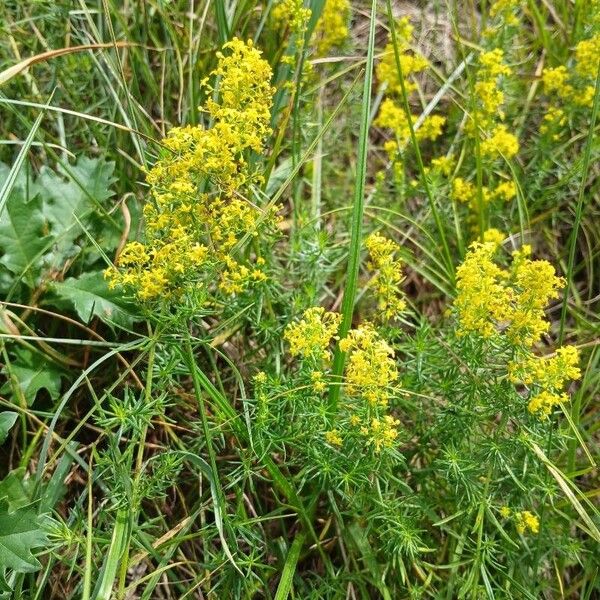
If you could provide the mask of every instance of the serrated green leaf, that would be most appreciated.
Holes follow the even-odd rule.
[[[78,278],[70,278],[64,281],[53,285],[53,289],[58,296],[70,302],[83,322],[88,323],[95,315],[107,323],[130,325],[136,317],[132,310],[132,305],[123,299],[121,290],[109,290],[102,272],[92,272],[85,274]]]
[[[4,498],[9,506],[8,510],[11,512],[30,504],[32,500],[33,486],[31,479],[25,479],[26,471],[25,467],[20,467],[9,472],[6,476],[0,483],[0,498]]]
[[[11,411],[4,411],[0,413],[0,444],[4,443],[8,436],[8,433],[15,423],[18,417],[18,413]]]
[[[41,519],[31,505],[26,506],[10,512],[8,502],[4,499],[0,499],[0,572],[9,569],[23,573],[36,571],[42,566],[32,553],[34,549],[42,547],[48,543],[48,539],[42,527]]]
[[[57,173],[46,167],[42,168],[36,183],[41,187],[44,203],[44,213],[51,224],[53,235],[57,237],[72,229],[75,236],[82,235],[77,219],[82,220],[86,214],[98,208],[102,203],[113,195],[111,188],[113,181],[114,163],[84,157],[80,157],[75,165],[70,165],[67,172]]]
[[[23,169],[18,173],[7,198],[5,209],[0,218],[0,264],[4,264],[10,273],[22,279],[30,287],[34,287],[41,273],[50,270],[61,270],[67,260],[81,251],[76,242],[83,236],[82,225],[86,227],[105,249],[115,248],[121,236],[121,228],[115,220],[107,217],[103,205],[113,194],[111,188],[114,181],[114,163],[102,159],[82,157],[75,164],[65,166],[58,173],[45,166],[35,180]],[[0,268],[0,288],[6,290],[10,288],[16,278]],[[10,168],[0,162],[0,182],[10,175]]]
[[[47,390],[51,398],[54,399],[58,397],[60,390],[62,371],[56,367],[54,363],[44,359],[40,354],[24,349],[17,349],[10,365],[10,372],[15,380],[29,406],[32,405],[39,391],[43,389]],[[2,389],[4,393],[10,389],[10,384],[6,384]]]
[[[24,279],[32,288],[40,271],[41,263],[40,259],[49,242],[48,229],[48,224],[43,214],[42,199],[38,196],[26,198],[22,187],[18,187],[12,190],[0,219],[0,262],[12,273],[19,276],[24,275]]]

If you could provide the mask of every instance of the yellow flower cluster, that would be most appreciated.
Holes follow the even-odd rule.
[[[328,312],[322,307],[311,307],[305,311],[301,320],[288,325],[285,331],[284,338],[290,345],[290,355],[299,356],[305,359],[324,360],[330,360],[331,354],[329,347],[337,332],[341,321],[341,314]]]
[[[556,276],[554,267],[546,260],[530,260],[531,250],[530,245],[524,245],[520,250],[513,252],[513,262],[511,271],[512,285],[511,301],[512,305],[509,315],[510,324],[507,333],[509,338],[514,342],[528,346],[533,345],[540,337],[544,333],[548,332],[549,324],[545,317],[544,311],[549,300],[559,298],[558,290],[565,286],[564,279]]]
[[[455,177],[452,182],[452,189],[451,196],[453,200],[464,203],[469,204],[472,209],[476,209],[478,205],[479,199],[476,186],[471,182],[466,180],[461,177]],[[482,186],[481,193],[481,198],[484,204],[487,204],[494,201],[501,201],[508,202],[515,198],[517,191],[514,181],[504,181],[491,190],[486,186]]]
[[[600,33],[598,33],[587,40],[583,40],[577,44],[575,50],[576,66],[576,70],[580,76],[589,78],[595,80],[600,66]]]
[[[348,332],[347,336],[339,342],[340,350],[348,354],[345,373],[346,391],[347,396],[359,396],[365,398],[371,406],[386,406],[391,393],[391,388],[398,378],[398,372],[394,360],[394,351],[378,334],[370,324],[366,323]]]
[[[493,157],[496,153],[508,158],[510,158],[516,155],[519,149],[519,144],[515,135],[509,132],[504,124],[498,124],[492,131],[489,137],[483,140],[481,144],[481,151],[484,156]]]
[[[490,7],[490,16],[502,18],[507,25],[517,25],[519,22],[515,12],[519,7],[521,0],[495,0]]]
[[[379,335],[372,325],[365,323],[349,332],[339,343],[340,350],[348,354],[344,371],[345,395],[348,402],[341,407],[341,411],[337,416],[339,422],[346,423],[358,434],[367,438],[367,444],[372,445],[376,453],[393,446],[398,435],[397,428],[399,421],[385,413],[394,385],[399,377],[394,358],[394,351]],[[341,321],[341,314],[326,311],[321,307],[313,307],[306,310],[301,319],[285,328],[284,338],[290,345],[290,355],[312,360],[309,387],[317,394],[323,393],[327,388],[328,383],[319,363],[331,360],[330,345],[335,338]],[[338,427],[323,432],[324,439],[331,446],[338,447],[342,445],[347,431]],[[254,380],[258,384],[258,374]],[[265,376],[261,381],[267,381]]]
[[[368,427],[361,427],[361,434],[367,437],[367,443],[374,446],[375,452],[379,453],[383,448],[392,448],[398,436],[398,432],[397,427],[401,422],[390,415],[385,415],[382,419],[376,418],[372,419]]]
[[[311,41],[318,56],[326,56],[333,48],[342,44],[348,36],[348,22],[350,10],[349,0],[326,0],[320,17],[315,27]],[[304,0],[280,0],[273,8],[270,15],[274,28],[278,30],[295,34],[296,50],[301,50],[304,45],[304,38],[312,13],[310,8],[305,7]],[[284,57],[284,62],[291,62],[294,57]]]
[[[482,141],[481,148],[482,155],[492,159],[501,155],[508,159],[516,155],[519,149],[518,139],[512,133],[508,132],[505,125],[497,122],[504,117],[501,108],[504,101],[504,94],[498,84],[499,77],[511,75],[512,71],[503,61],[504,55],[501,49],[497,48],[482,53],[479,58],[479,68],[474,88],[477,101],[473,122],[469,127],[474,134],[479,134],[475,130],[475,125],[486,133],[486,138]]]
[[[516,357],[508,365],[508,377],[511,382],[528,386],[530,393],[528,411],[542,419],[546,419],[558,404],[568,402],[568,397],[562,390],[566,383],[580,378],[579,355],[575,346],[560,347],[552,357],[540,358],[533,354],[532,347],[549,328],[549,324],[544,315],[544,309],[550,299],[558,297],[558,291],[564,284],[564,280],[556,276],[554,268],[545,260],[530,260],[531,249],[528,245],[513,253],[513,260],[510,269],[502,269],[492,260],[503,235],[492,229],[495,239],[482,243],[476,242],[472,244],[464,262],[457,270],[457,297],[454,304],[459,323],[458,335],[475,333],[484,338],[501,335],[516,348]]]
[[[506,234],[495,228],[489,228],[484,232],[483,237],[483,242],[485,243],[487,242],[492,243],[496,246],[500,246],[506,237]]]
[[[326,0],[321,16],[318,21],[313,34],[313,39],[316,46],[316,51],[318,56],[326,56],[333,48],[342,44],[348,36],[348,23],[350,8],[349,0]]]
[[[271,18],[276,29],[284,29],[288,28],[290,32],[301,36],[305,33],[312,11],[304,6],[304,0],[280,0],[273,8],[271,12]]]
[[[266,276],[255,265],[251,267],[234,260],[229,254],[249,235],[257,235],[260,227],[274,226],[277,221],[274,210],[266,212],[243,199],[244,189],[261,180],[260,175],[252,170],[247,159],[248,152],[262,152],[265,137],[269,135],[270,110],[274,89],[270,84],[272,73],[269,65],[250,41],[246,43],[236,38],[224,45],[224,52],[218,54],[218,64],[213,74],[217,77],[219,101],[213,99],[217,91],[203,81],[208,98],[202,110],[210,116],[212,127],[190,126],[173,128],[163,142],[164,154],[146,175],[152,197],[144,208],[145,224],[145,243],[133,242],[126,245],[118,261],[118,268],[107,269],[106,276],[110,287],[129,286],[142,301],[177,299],[187,289],[208,287],[217,272],[222,273],[221,290],[230,294],[240,292],[250,281],[262,281]]]
[[[496,250],[496,244],[489,242],[485,243],[473,242],[464,261],[458,268],[456,273],[457,285],[457,295],[454,304],[458,317],[460,327],[458,332],[460,336],[470,333],[476,333],[485,338],[491,337],[497,330],[497,324],[506,321],[508,305],[505,283],[509,274],[494,263],[493,256]]]
[[[539,521],[538,517],[529,511],[523,511],[515,513],[516,528],[519,534],[524,534],[528,529],[531,533],[536,534],[539,532]]]
[[[527,530],[536,535],[539,531],[539,518],[530,511],[522,511],[513,513],[508,506],[503,506],[499,511],[502,517],[506,519],[513,517],[515,521],[517,532],[523,535]]]
[[[342,445],[343,440],[338,430],[335,429],[325,432],[325,439],[330,445],[338,447]]]
[[[403,17],[396,24],[396,38],[397,46],[402,73],[405,79],[405,88],[408,94],[416,89],[416,85],[412,82],[408,81],[409,76],[423,71],[429,66],[429,62],[420,54],[410,52],[410,45],[414,27],[411,25],[408,17]],[[387,84],[388,90],[391,94],[402,95],[402,88],[396,62],[393,41],[390,39],[385,47],[383,57],[376,69],[377,78],[383,84]]]
[[[405,146],[410,138],[410,127],[406,111],[392,98],[402,96],[402,89],[395,56],[393,42],[389,41],[384,51],[384,55],[376,70],[379,81],[387,86],[386,92],[392,97],[385,98],[382,103],[375,125],[392,130],[394,134],[395,139],[387,141],[384,146],[390,160],[394,160],[399,150]],[[408,17],[404,17],[396,24],[396,35],[400,65],[405,84],[406,93],[409,94],[417,88],[416,84],[409,80],[409,76],[423,71],[429,66],[429,62],[423,56],[409,51],[413,28],[409,21]],[[439,115],[428,115],[415,132],[416,140],[435,140],[441,135],[446,119]],[[418,115],[412,114],[411,118],[412,124],[418,120]]]
[[[430,168],[438,171],[447,177],[449,177],[453,170],[455,166],[455,162],[453,156],[440,156],[432,159],[430,164]]]
[[[386,319],[396,318],[406,307],[400,285],[403,279],[400,261],[394,258],[394,254],[398,251],[399,247],[395,242],[377,233],[373,233],[367,239],[365,244],[370,256],[370,260],[367,265],[370,270],[376,272],[372,279],[372,283],[378,302],[378,307]]]
[[[531,354],[519,361],[513,361],[509,366],[509,375],[512,382],[525,384],[538,390],[531,396],[528,407],[529,411],[541,419],[546,419],[551,413],[555,406],[568,401],[568,396],[561,391],[568,381],[577,380],[582,376],[579,367],[579,352],[574,346],[565,346],[558,348],[554,356],[539,358]]]
[[[547,110],[543,118],[542,123],[540,126],[540,132],[543,134],[551,134],[554,141],[560,139],[560,130],[563,128],[567,121],[566,115],[563,109],[556,107],[550,106]]]
[[[555,132],[566,123],[564,107],[571,105],[588,108],[592,106],[595,90],[595,82],[600,62],[600,34],[596,34],[590,38],[581,41],[575,46],[574,69],[569,69],[564,64],[556,67],[548,67],[543,70],[542,79],[545,93],[550,96],[558,96],[562,102],[560,107],[550,106],[544,116],[541,128],[542,134],[553,130],[553,138],[558,140],[559,134]]]
[[[313,371],[311,374],[311,378],[312,388],[315,393],[320,394],[324,392],[327,388],[327,383],[323,380],[323,371]]]
[[[510,342],[518,346],[531,347],[550,326],[544,317],[544,309],[549,300],[558,297],[558,291],[564,284],[564,280],[556,276],[554,268],[545,260],[530,260],[531,248],[527,245],[513,253],[513,261],[510,271],[501,268],[492,260],[498,245],[494,242],[473,242],[464,261],[457,270],[457,297],[454,304],[459,322],[459,335],[477,333],[485,339],[503,331]]]
[[[405,110],[390,98],[386,98],[382,102],[379,113],[375,121],[376,126],[393,130],[395,139],[386,141],[383,147],[392,160],[397,153],[399,147],[401,148],[407,144],[410,138],[410,126]],[[415,136],[417,140],[436,140],[441,134],[446,118],[439,115],[430,115],[425,119],[420,127],[415,130]],[[411,115],[411,119],[414,124],[419,117],[416,115]]]

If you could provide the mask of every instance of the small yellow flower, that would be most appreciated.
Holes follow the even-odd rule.
[[[325,432],[325,439],[330,445],[339,447],[343,444],[343,440],[338,430],[335,429]]]
[[[521,512],[515,513],[516,524],[516,528],[519,533],[524,534],[528,529],[531,533],[536,534],[539,532],[539,521],[538,517],[529,511],[523,511]]]
[[[519,144],[515,135],[507,131],[506,125],[497,125],[492,131],[489,138],[483,140],[481,144],[481,149],[482,155],[492,158],[502,155],[507,159],[514,157],[519,150]]]
[[[376,453],[380,453],[382,449],[393,447],[394,443],[398,436],[397,426],[401,423],[398,420],[387,414],[383,419],[373,418],[369,427],[362,427],[361,432],[368,440],[368,444],[373,445]]]
[[[312,388],[315,393],[319,394],[324,392],[327,388],[327,383],[323,379],[323,373],[320,371],[313,371],[311,374]]]
[[[267,381],[267,376],[265,372],[264,371],[260,371],[254,375],[253,379],[255,384],[260,385],[264,385]]]
[[[600,63],[600,32],[589,39],[579,42],[575,48],[576,64],[576,71],[581,75],[595,80]]]
[[[386,319],[396,318],[406,307],[400,287],[403,279],[400,261],[393,257],[399,248],[396,243],[377,233],[373,233],[367,238],[365,245],[369,252],[370,260],[368,264],[369,270],[376,271],[371,283],[378,301],[378,307]]]
[[[290,343],[290,355],[321,360],[327,360],[331,358],[331,353],[328,348],[338,329],[341,321],[341,315],[337,313],[327,312],[321,307],[313,307],[306,310],[301,320],[288,326],[285,331],[284,339]]]
[[[455,161],[453,156],[440,156],[431,160],[431,167],[437,170],[447,177],[449,177],[453,170],[455,165]]]
[[[317,23],[313,37],[316,42],[316,51],[319,56],[325,56],[329,53],[331,49],[342,44],[348,36],[348,23],[350,7],[349,0],[326,0],[321,16]]]
[[[398,378],[398,372],[393,358],[394,353],[391,347],[381,338],[370,324],[363,324],[359,328],[351,330],[346,338],[340,340],[339,345],[341,351],[348,353],[345,372],[346,394],[352,397],[363,397],[372,406],[386,406],[392,391],[391,387]]]
[[[483,239],[484,243],[488,242],[492,243],[496,246],[500,246],[506,237],[506,234],[495,228],[490,228],[485,231],[483,235]]]

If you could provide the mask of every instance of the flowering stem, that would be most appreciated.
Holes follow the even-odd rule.
[[[579,229],[582,217],[586,186],[595,131],[595,126],[598,114],[600,102],[600,63],[599,65],[596,78],[594,99],[589,129],[584,152],[582,168],[582,174],[575,214],[575,219],[569,242],[569,251],[566,278],[566,284],[564,289],[563,302],[562,306],[558,342],[559,347],[563,343],[569,293],[571,288],[573,275],[575,254]]]
[[[376,0],[372,1],[368,49],[363,92],[363,97],[359,138],[357,172],[355,185],[347,275],[342,304],[342,319],[339,331],[340,338],[344,338],[351,327],[355,300],[360,262],[360,253],[362,242],[362,227],[364,208],[364,200],[370,115],[371,109],[371,94],[374,58],[375,31],[377,4]],[[343,373],[345,358],[345,354],[337,347],[335,355],[332,373],[334,377],[334,385],[330,386],[329,398],[331,407],[335,408],[338,400],[340,387],[338,383]]]
[[[391,4],[391,0],[387,0],[387,11],[390,24],[391,39],[393,44],[395,61],[402,94],[402,102],[404,110],[406,114],[407,122],[409,128],[411,141],[414,149],[418,167],[422,182],[428,198],[430,209],[438,231],[442,245],[443,255],[448,272],[449,280],[453,282],[454,272],[453,263],[443,224],[435,203],[432,192],[425,173],[422,157],[417,139],[410,109],[402,67],[398,49],[398,45]]]

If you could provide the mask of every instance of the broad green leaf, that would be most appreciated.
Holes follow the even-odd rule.
[[[28,405],[32,405],[38,393],[42,389],[47,390],[52,399],[58,398],[60,390],[62,371],[55,366],[52,362],[46,360],[39,354],[23,349],[19,349],[15,351],[15,356],[10,365],[10,370],[20,389]],[[8,383],[1,389],[5,392],[10,389],[10,384]]]
[[[8,433],[15,423],[19,413],[12,411],[4,411],[0,413],[0,444],[4,443],[8,436]]]
[[[33,488],[33,483],[31,479],[25,479],[26,471],[25,467],[20,467],[9,472],[6,476],[0,483],[0,498],[4,498],[8,504],[8,510],[11,512],[30,504],[32,500]]]
[[[113,181],[114,163],[84,157],[80,157],[75,165],[70,165],[67,172],[57,173],[46,167],[41,170],[37,182],[41,189],[44,200],[44,213],[51,224],[54,236],[72,228],[78,237],[81,233],[77,219],[82,220],[86,214],[99,208],[109,198],[113,195],[111,188]]]
[[[48,542],[46,534],[42,528],[42,519],[31,505],[25,506],[10,512],[8,502],[4,499],[0,499],[0,572],[9,569],[23,573],[36,571],[42,566],[32,553],[33,549],[44,547]]]
[[[130,324],[135,318],[131,304],[122,298],[122,290],[110,290],[107,285],[102,272],[93,272],[85,274],[78,278],[70,278],[62,282],[54,284],[52,288],[58,296],[70,302],[81,319],[87,324],[95,315],[107,323]]]
[[[36,278],[39,274],[41,265],[41,256],[48,245],[50,238],[48,234],[48,223],[44,217],[42,199],[38,196],[28,198],[23,187],[15,185],[6,203],[5,209],[0,217],[0,262],[12,273],[19,276],[25,274],[24,279],[32,288],[35,284]],[[17,183],[22,184],[22,180]]]
[[[50,271],[62,270],[66,261],[79,253],[81,249],[77,242],[86,236],[81,226],[107,251],[117,246],[122,232],[120,218],[109,217],[104,206],[113,193],[111,188],[114,181],[114,163],[99,159],[82,157],[74,164],[65,166],[57,172],[45,166],[35,180],[23,169],[18,173],[8,195],[5,208],[0,218],[0,261],[12,275],[0,268],[0,289],[8,290],[15,279],[26,273],[24,280],[30,288],[36,285],[40,274]],[[0,162],[0,182],[10,175],[10,168]]]

